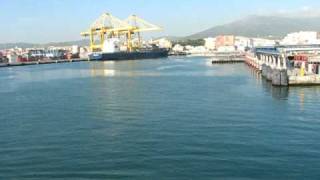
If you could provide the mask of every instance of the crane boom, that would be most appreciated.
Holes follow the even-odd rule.
[[[161,30],[161,28],[144,20],[140,18],[135,15],[129,16],[126,20],[122,20],[118,18],[113,16],[109,13],[104,13],[97,19],[91,24],[90,28],[86,31],[81,33],[81,36],[90,37],[90,48],[92,52],[102,50],[106,38],[111,38],[124,36],[127,40],[126,44],[129,51],[132,51],[133,46],[132,43],[132,39],[134,34],[138,34],[139,43],[140,48],[141,42],[140,32],[152,31],[156,31]],[[97,44],[96,39],[100,40]]]

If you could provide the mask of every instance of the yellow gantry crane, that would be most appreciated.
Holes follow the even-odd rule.
[[[156,31],[161,30],[161,28],[144,20],[140,18],[135,15],[130,16],[125,20],[121,20],[113,16],[109,13],[104,13],[94,22],[86,32],[82,32],[81,35],[85,37],[90,37],[90,48],[92,52],[102,51],[105,40],[109,38],[119,38],[119,39],[124,37],[127,41],[125,43],[128,51],[132,51],[134,47],[141,48],[141,37],[139,33],[149,31]],[[136,34],[137,36],[138,42],[136,46],[133,46],[133,39]]]
[[[158,31],[162,29],[160,27],[150,23],[142,19],[135,15],[131,15],[124,21],[132,27],[128,30],[128,35],[130,36],[128,39],[132,38],[133,35],[137,35],[138,36],[137,38],[138,40],[137,47],[140,48],[142,43],[141,38],[141,32],[154,31]],[[128,43],[129,47],[127,48],[130,50],[132,50],[132,43]]]

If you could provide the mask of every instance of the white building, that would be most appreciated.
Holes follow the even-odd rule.
[[[229,39],[225,38],[227,37],[222,38],[218,36],[219,37],[213,38],[210,37],[203,40],[205,40],[205,48],[208,50],[216,50],[219,52],[229,52],[238,51],[243,52],[247,50],[247,48],[251,48],[261,46],[272,46],[276,45],[276,41],[274,40],[259,38],[252,38],[241,36],[229,36]],[[230,37],[233,37],[233,40],[230,40]]]
[[[220,52],[235,52],[236,50],[235,46],[221,46],[217,48],[217,51]]]
[[[194,46],[188,45],[186,45],[185,48],[187,51],[194,49]]]
[[[165,48],[169,49],[172,48],[172,44],[170,40],[169,42],[169,40],[165,38],[160,38],[162,39],[154,40],[152,44],[156,44],[157,46],[161,48]]]
[[[216,48],[216,38],[209,37],[204,39],[205,41],[205,45],[204,45],[207,50],[215,50]]]
[[[176,44],[172,49],[172,51],[177,52],[183,52],[184,51],[184,47],[182,45],[178,44]]]
[[[251,43],[250,47],[251,46],[253,47],[266,46],[272,46],[276,45],[276,40],[273,40],[261,38],[252,38]]]
[[[15,53],[9,53],[7,56],[9,64],[10,63],[14,63],[18,62],[18,55]]]
[[[252,48],[252,46],[251,42],[252,42],[251,38],[240,36],[236,36],[235,39],[235,46],[238,51],[240,51],[244,52],[246,49],[246,48],[250,47],[248,48]]]
[[[286,45],[297,45],[314,44],[320,44],[319,34],[318,32],[310,31],[301,31],[299,32],[291,33],[286,36],[282,41],[281,44]]]
[[[208,50],[204,47],[206,46],[194,46],[196,47],[188,48],[188,53],[193,54],[204,54],[208,52]]]
[[[118,38],[112,38],[105,40],[105,41],[103,45],[102,51],[105,53],[110,53],[119,52],[120,50],[120,42]]]

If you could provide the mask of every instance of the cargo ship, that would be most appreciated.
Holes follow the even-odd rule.
[[[142,50],[129,52],[116,52],[110,53],[96,52],[89,54],[89,60],[104,61],[112,61],[131,60],[150,59],[154,59],[159,58],[168,57],[168,52],[170,52],[166,49],[162,49],[158,48],[160,49]]]
[[[169,51],[169,50],[164,48],[160,48],[156,46],[154,46],[147,48],[142,48],[136,49],[132,51],[121,51],[119,47],[120,47],[120,43],[118,39],[116,38],[111,38],[113,39],[109,39],[104,42],[102,51],[98,52],[94,52],[90,54],[89,55],[89,60],[104,61],[112,61],[131,60],[152,59],[154,59],[168,57]]]

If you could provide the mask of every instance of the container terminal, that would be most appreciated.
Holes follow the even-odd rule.
[[[4,52],[0,52],[0,67],[27,65],[69,62],[73,62],[97,60],[109,61],[124,60],[151,59],[161,58],[168,56],[171,43],[166,40],[163,43],[162,39],[147,42],[143,41],[141,34],[145,32],[163,30],[160,27],[150,23],[143,19],[135,15],[131,15],[127,19],[122,20],[108,13],[104,13],[99,18],[95,20],[87,31],[81,33],[81,36],[85,37],[89,37],[90,41],[89,47],[83,47],[75,46],[64,48],[32,48],[23,50],[19,48],[15,48]],[[166,44],[164,46],[160,44]]]
[[[155,46],[144,45],[142,42],[141,33],[148,31],[156,31],[161,30],[161,28],[142,19],[135,15],[129,16],[126,20],[122,20],[113,16],[109,13],[104,13],[91,25],[88,31],[81,33],[81,35],[90,38],[90,48],[92,53],[89,54],[89,60],[101,60],[105,61],[110,60],[114,61],[119,60],[153,59],[158,58],[167,57],[169,50],[164,48],[160,48]]]
[[[43,48],[26,48],[28,49],[16,48],[11,49],[1,52],[0,50],[0,67],[15,66],[31,65],[42,64],[61,63],[64,62],[74,62],[83,61],[86,59],[85,56],[87,50],[85,48],[74,45],[75,46],[60,48],[55,47]]]

